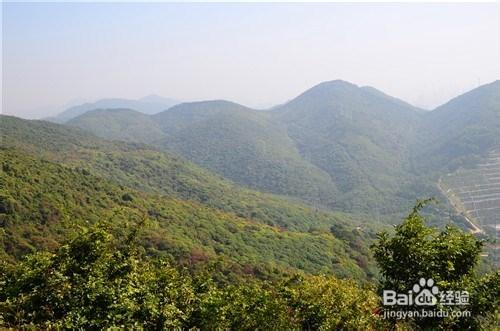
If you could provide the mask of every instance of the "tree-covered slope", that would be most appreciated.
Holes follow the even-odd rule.
[[[164,135],[158,124],[149,116],[134,110],[128,109],[99,109],[88,111],[81,115],[66,122],[69,125],[78,127],[95,134],[103,138],[123,141],[151,143],[162,139]]]
[[[184,268],[162,257],[147,256],[139,244],[145,225],[140,222],[127,222],[128,226],[100,222],[94,226],[85,226],[65,240],[60,247],[52,251],[37,251],[12,264],[0,263],[0,327],[10,329],[119,329],[286,330],[381,330],[405,329],[473,330],[494,329],[498,324],[497,310],[500,294],[500,275],[498,271],[479,277],[475,271],[481,252],[482,242],[470,234],[466,234],[450,226],[441,231],[426,226],[417,210],[423,206],[419,203],[404,222],[396,228],[395,234],[381,233],[373,249],[384,278],[377,293],[388,288],[411,294],[416,284],[431,278],[434,283],[433,292],[453,302],[459,300],[446,294],[455,292],[467,297],[467,305],[426,305],[426,317],[408,313],[406,318],[387,318],[391,312],[414,311],[423,307],[410,301],[408,305],[396,306],[382,305],[372,285],[361,286],[352,280],[340,280],[329,275],[311,276],[297,274],[264,281],[255,278],[251,268],[245,268],[249,276],[227,280],[211,268]]]
[[[320,84],[288,103],[267,112],[253,110],[237,104],[225,101],[211,101],[180,104],[153,116],[153,122],[137,118],[130,120],[130,114],[123,112],[115,112],[121,119],[104,117],[101,112],[93,112],[75,119],[70,123],[106,138],[152,143],[154,139],[142,139],[136,132],[137,128],[151,128],[152,135],[158,138],[153,144],[159,148],[172,151],[224,177],[254,189],[296,197],[309,202],[343,210],[371,212],[389,198],[398,202],[377,211],[380,215],[402,210],[413,203],[418,194],[413,193],[418,186],[408,172],[408,147],[420,117],[416,109],[401,101],[369,87],[360,88],[345,82],[336,81]],[[161,128],[164,136],[157,134],[157,125]]]
[[[169,255],[177,260],[203,261],[219,258],[226,258],[243,268],[269,270],[302,270],[308,272],[330,272],[342,276],[364,278],[370,267],[368,260],[357,251],[328,231],[313,233],[282,230],[196,203],[144,193],[93,175],[85,169],[68,167],[33,157],[18,149],[2,148],[0,152],[0,220],[3,231],[1,241],[3,258],[16,258],[34,249],[55,249],[61,240],[75,227],[92,224],[103,220],[111,222],[118,226],[127,220],[145,219],[151,226],[142,239],[142,243],[151,254]]]
[[[408,172],[409,158],[409,146],[415,135],[415,131],[420,119],[420,114],[415,108],[401,101],[386,95],[372,88],[364,88],[342,81],[323,82],[274,110],[274,121],[285,124],[289,135],[296,143],[304,158],[330,174],[342,194],[340,201],[332,201],[329,205],[349,210],[365,210],[382,205],[389,199],[393,202],[394,210],[390,206],[381,212],[391,212],[408,203],[415,198],[408,186],[412,184],[412,178]]]
[[[68,122],[68,124],[84,129],[100,137],[117,140],[132,141],[152,144],[162,149],[172,151],[218,174],[239,184],[263,191],[298,197],[310,202],[321,203],[335,199],[336,188],[329,175],[303,159],[297,150],[295,144],[287,135],[285,128],[270,122],[268,114],[250,109],[237,104],[225,101],[210,101],[208,102],[184,103],[151,117],[131,111],[119,110],[101,110],[88,112]]]
[[[288,136],[284,127],[270,122],[267,113],[253,110],[227,101],[211,101],[205,102],[182,104],[154,116],[167,136],[161,145],[165,148],[176,152],[194,162],[238,183],[264,191],[300,197],[308,201],[321,202],[335,199],[336,188],[329,175],[313,165],[302,159],[294,143]]]
[[[431,112],[425,114],[420,130],[420,134],[414,145],[414,166],[419,171],[429,171],[441,173],[455,170],[460,166],[470,166],[477,163],[494,149],[500,147],[500,80],[489,84],[481,86],[455,98]]]
[[[336,214],[312,208],[300,202],[243,188],[230,182],[178,157],[145,145],[103,140],[77,128],[41,121],[30,121],[8,116],[0,116],[0,146],[20,149],[52,161],[86,169],[99,176],[110,179],[122,185],[148,192],[195,201],[245,217],[256,219],[263,223],[277,225],[291,229],[307,229],[322,224],[326,228],[345,219],[350,221],[350,217],[343,214]]]
[[[492,83],[460,96],[432,112],[424,112],[400,100],[387,95],[371,87],[361,87],[342,81],[332,81],[319,84],[287,103],[267,111],[257,111],[228,101],[213,101],[184,103],[150,117],[129,111],[100,111],[90,112],[71,121],[72,124],[105,138],[153,144],[158,149],[172,151],[205,168],[235,182],[257,190],[281,194],[338,210],[390,216],[397,220],[418,198],[439,195],[436,185],[437,177],[466,163],[473,164],[499,144],[499,82]]]

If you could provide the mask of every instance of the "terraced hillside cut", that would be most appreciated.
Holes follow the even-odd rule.
[[[457,209],[473,224],[473,231],[478,232],[485,232],[495,237],[497,232],[500,221],[500,149],[496,149],[490,153],[485,160],[472,169],[461,169],[454,173],[449,174],[443,177],[441,181],[441,186],[444,192]]]

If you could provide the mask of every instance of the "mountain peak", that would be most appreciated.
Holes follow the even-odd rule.
[[[327,109],[335,109],[339,108],[346,109],[363,109],[380,108],[379,111],[390,110],[400,111],[402,110],[414,112],[421,110],[401,100],[386,94],[370,86],[361,86],[342,80],[333,80],[320,83],[307,90],[278,109],[307,109],[315,108],[321,111]],[[353,104],[359,105],[356,107],[352,108]],[[399,110],[394,109],[399,107]],[[373,105],[369,107],[366,105]]]
[[[330,81],[326,81],[318,84],[312,87],[290,101],[283,106],[294,104],[299,105],[303,103],[310,104],[308,103],[328,102],[339,97],[351,94],[358,92],[359,88],[358,86],[349,82],[341,80],[334,80]]]
[[[340,91],[344,90],[344,91],[357,89],[360,87],[352,83],[342,80],[331,80],[333,81],[328,81],[322,82],[305,91],[303,94],[308,93],[315,93],[320,92],[320,93]]]
[[[186,109],[190,111],[204,111],[208,112],[230,110],[243,110],[248,108],[240,104],[234,102],[221,99],[216,100],[198,101],[183,103],[176,105],[169,109],[157,114],[157,115],[161,117],[161,114],[170,112],[179,111]]]
[[[339,79],[334,80],[326,81],[320,83],[313,87],[313,88],[318,87],[358,87],[357,85],[347,81]]]

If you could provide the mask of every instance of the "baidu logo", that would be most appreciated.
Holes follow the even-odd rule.
[[[392,318],[401,319],[419,317],[423,318],[434,317],[444,317],[453,316],[458,317],[462,316],[471,317],[471,311],[462,308],[469,304],[469,294],[467,291],[445,290],[443,291],[439,289],[435,281],[431,278],[421,278],[405,293],[399,293],[393,290],[383,290],[383,304],[387,309],[383,309],[383,318]],[[407,306],[408,308],[402,310],[402,306]],[[449,306],[457,306],[456,310]]]
[[[469,301],[469,293],[466,291],[440,291],[434,280],[431,278],[428,279],[422,278],[406,293],[398,293],[392,290],[383,290],[383,302],[384,306],[392,306],[396,305],[403,306],[435,306],[439,303],[442,305],[468,305]]]

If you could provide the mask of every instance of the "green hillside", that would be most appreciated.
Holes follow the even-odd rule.
[[[455,98],[431,112],[427,113],[419,131],[421,132],[414,148],[414,166],[419,171],[428,171],[444,173],[453,171],[462,166],[472,166],[478,163],[488,155],[488,153],[500,146],[500,80],[489,84],[481,86]]]
[[[124,141],[150,143],[159,140],[163,137],[163,133],[159,127],[150,116],[144,114],[130,109],[100,109],[88,111],[77,117],[66,122],[68,125],[80,127],[97,134],[102,137],[108,139],[112,139]]]
[[[342,213],[332,213],[316,208],[312,208],[302,203],[277,196],[246,189],[238,186],[201,168],[168,153],[143,145],[103,140],[76,128],[40,121],[30,121],[8,116],[0,116],[0,141],[2,146],[20,149],[52,161],[86,169],[94,174],[114,181],[122,185],[143,191],[199,202],[220,209],[232,212],[240,216],[252,218],[264,223],[291,229],[307,230],[311,227],[321,226],[323,228],[339,223],[344,219],[355,225],[359,225],[359,218],[346,216]]]
[[[91,132],[103,138],[152,144],[162,149],[172,151],[234,182],[262,191],[299,197],[310,202],[321,203],[335,199],[336,188],[328,174],[302,159],[295,146],[294,142],[288,137],[284,128],[270,123],[268,114],[225,101],[203,102],[182,104],[151,117],[128,110],[98,111],[89,112],[70,121],[67,123]]]
[[[351,279],[343,280],[327,275],[316,276],[286,273],[316,267],[317,263],[331,260],[335,274],[352,278],[358,276],[356,266],[337,258],[345,255],[336,249],[339,242],[330,235],[287,233],[243,219],[230,217],[200,206],[152,196],[120,187],[81,170],[69,168],[23,155],[16,150],[0,149],[1,180],[0,205],[0,221],[3,229],[0,244],[9,249],[31,245],[30,238],[37,238],[36,247],[50,248],[48,252],[39,250],[12,264],[6,262],[3,253],[0,265],[0,327],[11,329],[171,329],[318,330],[460,329],[488,329],[495,328],[499,289],[499,272],[479,277],[475,272],[483,242],[450,226],[443,230],[427,227],[419,213],[420,203],[393,234],[382,233],[372,248],[384,276],[383,288],[409,289],[424,275],[431,275],[441,291],[460,289],[468,292],[470,315],[451,315],[464,308],[454,306],[441,308],[451,313],[443,318],[409,318],[403,321],[383,318],[381,303],[372,284],[361,285]],[[51,237],[56,230],[59,234],[68,231],[68,227],[80,227],[60,242]],[[202,265],[217,254],[218,266]],[[409,305],[401,309],[415,309],[420,307]],[[48,239],[49,247],[42,246]]]
[[[224,177],[254,189],[296,197],[309,202],[341,210],[385,214],[400,212],[412,204],[419,195],[413,191],[418,186],[408,172],[408,146],[420,117],[416,109],[401,101],[390,97],[372,88],[360,88],[354,85],[339,81],[320,84],[285,105],[266,112],[253,110],[237,104],[225,101],[212,101],[180,104],[153,116],[153,122],[127,112],[115,112],[112,119],[102,112],[96,112],[71,120],[72,124],[105,138],[150,143],[155,139],[142,139],[136,128],[145,128],[157,138],[153,144],[159,148],[172,151]],[[396,200],[395,204],[382,204],[388,199]],[[157,134],[157,125],[161,128],[164,136]]]
[[[242,188],[209,173],[194,165],[165,153],[144,146],[103,140],[73,128],[41,121],[28,121],[2,115],[0,122],[1,146],[11,149],[84,171],[97,177],[104,178],[125,187],[172,199],[188,200],[205,208],[215,209],[225,214],[278,228],[282,231],[289,231],[319,235],[331,233],[352,247],[353,255],[363,261],[370,258],[367,252],[367,245],[375,236],[375,230],[383,228],[368,219],[342,213],[334,213],[312,208],[299,202]]]
[[[289,135],[294,139],[303,157],[330,174],[341,192],[340,199],[333,201],[328,205],[345,210],[367,210],[386,205],[378,211],[385,214],[394,212],[403,206],[411,204],[420,192],[410,189],[415,181],[408,171],[409,161],[409,146],[415,135],[415,130],[420,120],[420,113],[413,107],[372,88],[364,88],[342,81],[333,81],[319,84],[282,106],[274,110],[274,120],[287,126]],[[383,204],[387,199],[392,201],[391,205]]]
[[[167,254],[178,261],[199,259],[203,261],[223,257],[235,262],[242,268],[263,268],[262,270],[282,270],[295,269],[310,272],[327,272],[362,279],[365,274],[354,258],[363,258],[344,242],[334,237],[330,232],[324,231],[313,233],[286,231],[195,203],[143,193],[95,176],[84,169],[73,169],[29,156],[19,150],[2,149],[0,159],[2,170],[0,181],[0,218],[3,229],[2,252],[10,257],[18,257],[35,249],[55,249],[62,238],[79,225],[89,225],[105,219],[115,222],[145,218],[152,224],[141,241],[151,254]],[[367,263],[363,268],[370,268]]]
[[[214,101],[178,105],[154,116],[167,136],[163,141],[162,146],[179,154],[196,163],[240,184],[264,191],[300,197],[306,200],[319,203],[335,198],[336,188],[330,177],[323,171],[302,159],[296,148],[295,144],[288,136],[284,127],[270,123],[268,113],[252,110],[236,104],[224,101]]]

